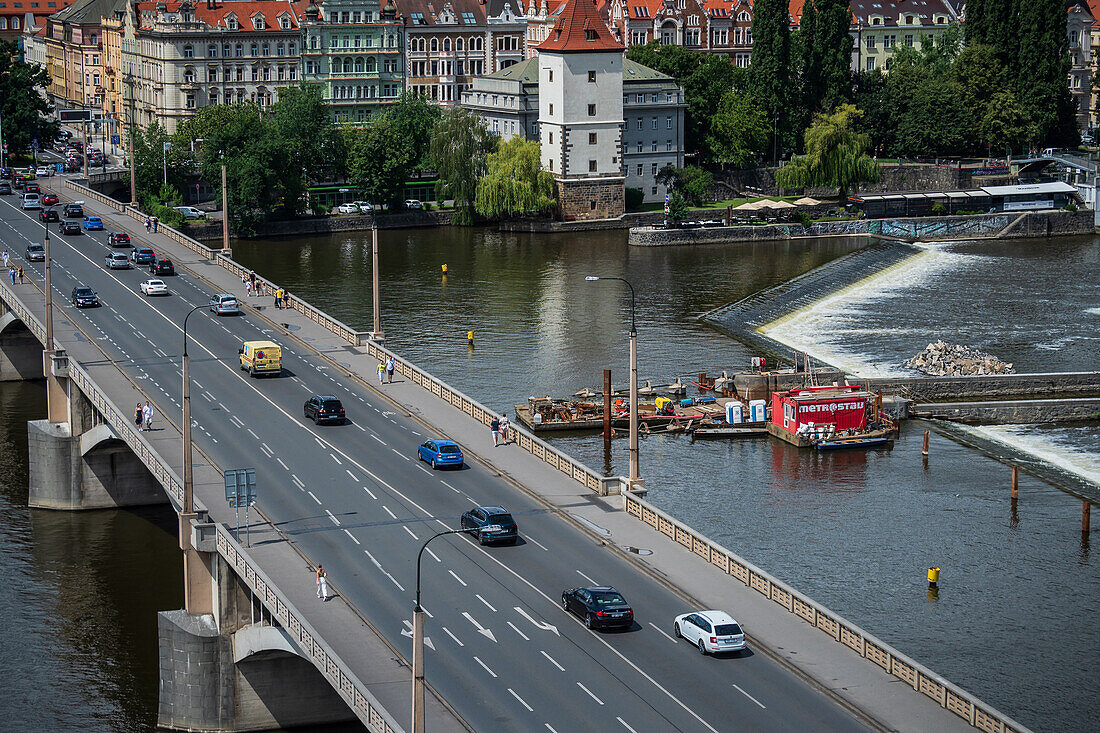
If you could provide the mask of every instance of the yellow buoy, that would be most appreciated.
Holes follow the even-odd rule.
[[[940,567],[930,567],[927,572],[927,576],[929,588],[936,588],[937,586],[940,575]]]
[[[472,344],[474,341],[474,331],[470,330],[467,333],[467,338],[469,343]]]
[[[442,272],[445,276],[447,273],[448,267],[445,263],[441,265],[441,268]]]

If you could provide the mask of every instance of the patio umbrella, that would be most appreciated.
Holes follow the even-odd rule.
[[[815,199],[811,197],[804,197],[795,201],[794,203],[799,206],[813,206],[820,205],[822,202]]]
[[[761,209],[768,208],[774,208],[777,202],[767,199],[763,199],[763,200],[756,202],[756,206]]]
[[[772,202],[771,208],[776,209],[787,209],[796,208],[795,204],[780,200],[782,201],[778,201]]]
[[[735,211],[756,211],[760,209],[759,203],[746,202],[738,206],[733,209]]]

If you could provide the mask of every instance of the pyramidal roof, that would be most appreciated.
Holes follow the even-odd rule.
[[[539,51],[557,53],[612,52],[623,52],[626,48],[613,37],[606,23],[602,20],[594,0],[567,0],[557,19],[549,37],[535,48]]]

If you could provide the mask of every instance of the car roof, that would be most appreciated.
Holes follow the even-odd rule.
[[[339,398],[334,395],[328,394],[322,394],[320,395],[313,395],[317,398],[323,400],[334,400],[339,401]]]
[[[432,439],[436,444],[442,446],[447,445],[456,446],[457,448],[457,443],[451,440],[447,439],[440,439]]]
[[[694,613],[703,617],[713,624],[732,624],[737,623],[734,618],[724,611],[718,610],[707,610],[703,611],[695,611]]]
[[[504,507],[497,505],[487,505],[476,507],[481,510],[482,510],[488,514],[506,514],[509,512]]]

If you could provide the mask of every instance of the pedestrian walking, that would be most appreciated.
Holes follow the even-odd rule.
[[[507,414],[502,414],[500,421],[500,432],[503,445],[509,443],[509,437],[510,423]]]
[[[2,254],[2,258],[4,267],[9,267],[10,255],[7,249],[5,248]]]
[[[24,282],[24,269],[21,265],[18,270],[18,274],[19,284],[23,284]]]
[[[242,273],[242,285],[247,285],[249,281],[249,277],[247,273]]]
[[[144,221],[144,225],[147,231],[147,233],[150,232],[151,228],[151,221],[150,217],[147,216]]]
[[[316,573],[317,597],[327,602],[329,595],[327,581],[327,573],[319,563]]]
[[[378,379],[380,385],[384,384],[385,366],[383,362],[379,361],[377,369]]]
[[[501,433],[500,434],[501,423],[500,419],[494,416],[490,423],[490,427],[492,434],[495,448],[498,445]]]
[[[248,279],[251,283],[254,289],[256,285],[257,278],[254,271],[250,271],[248,274]]]
[[[266,286],[262,280],[257,280],[255,284],[254,288],[257,294],[261,297],[266,297]]]
[[[246,280],[244,284],[245,284],[246,291],[247,297],[251,297],[253,294],[253,286],[251,281]]]
[[[152,221],[153,233],[157,232],[159,224],[159,218],[155,216],[150,220]]]
[[[395,361],[392,356],[389,356],[386,361],[386,371],[388,379],[388,383],[392,383],[394,373],[395,369]]]
[[[16,281],[16,269],[14,266],[9,268],[9,278],[12,285],[15,285]]]
[[[284,306],[283,300],[284,296],[284,291],[282,287],[276,289],[274,296],[274,304],[277,309],[282,309]]]
[[[142,409],[143,414],[144,430],[147,431],[152,431],[153,414],[153,410],[149,402],[146,401]]]
[[[135,423],[139,431],[142,429],[143,419],[144,415],[142,405],[139,401],[136,405],[134,415]]]

